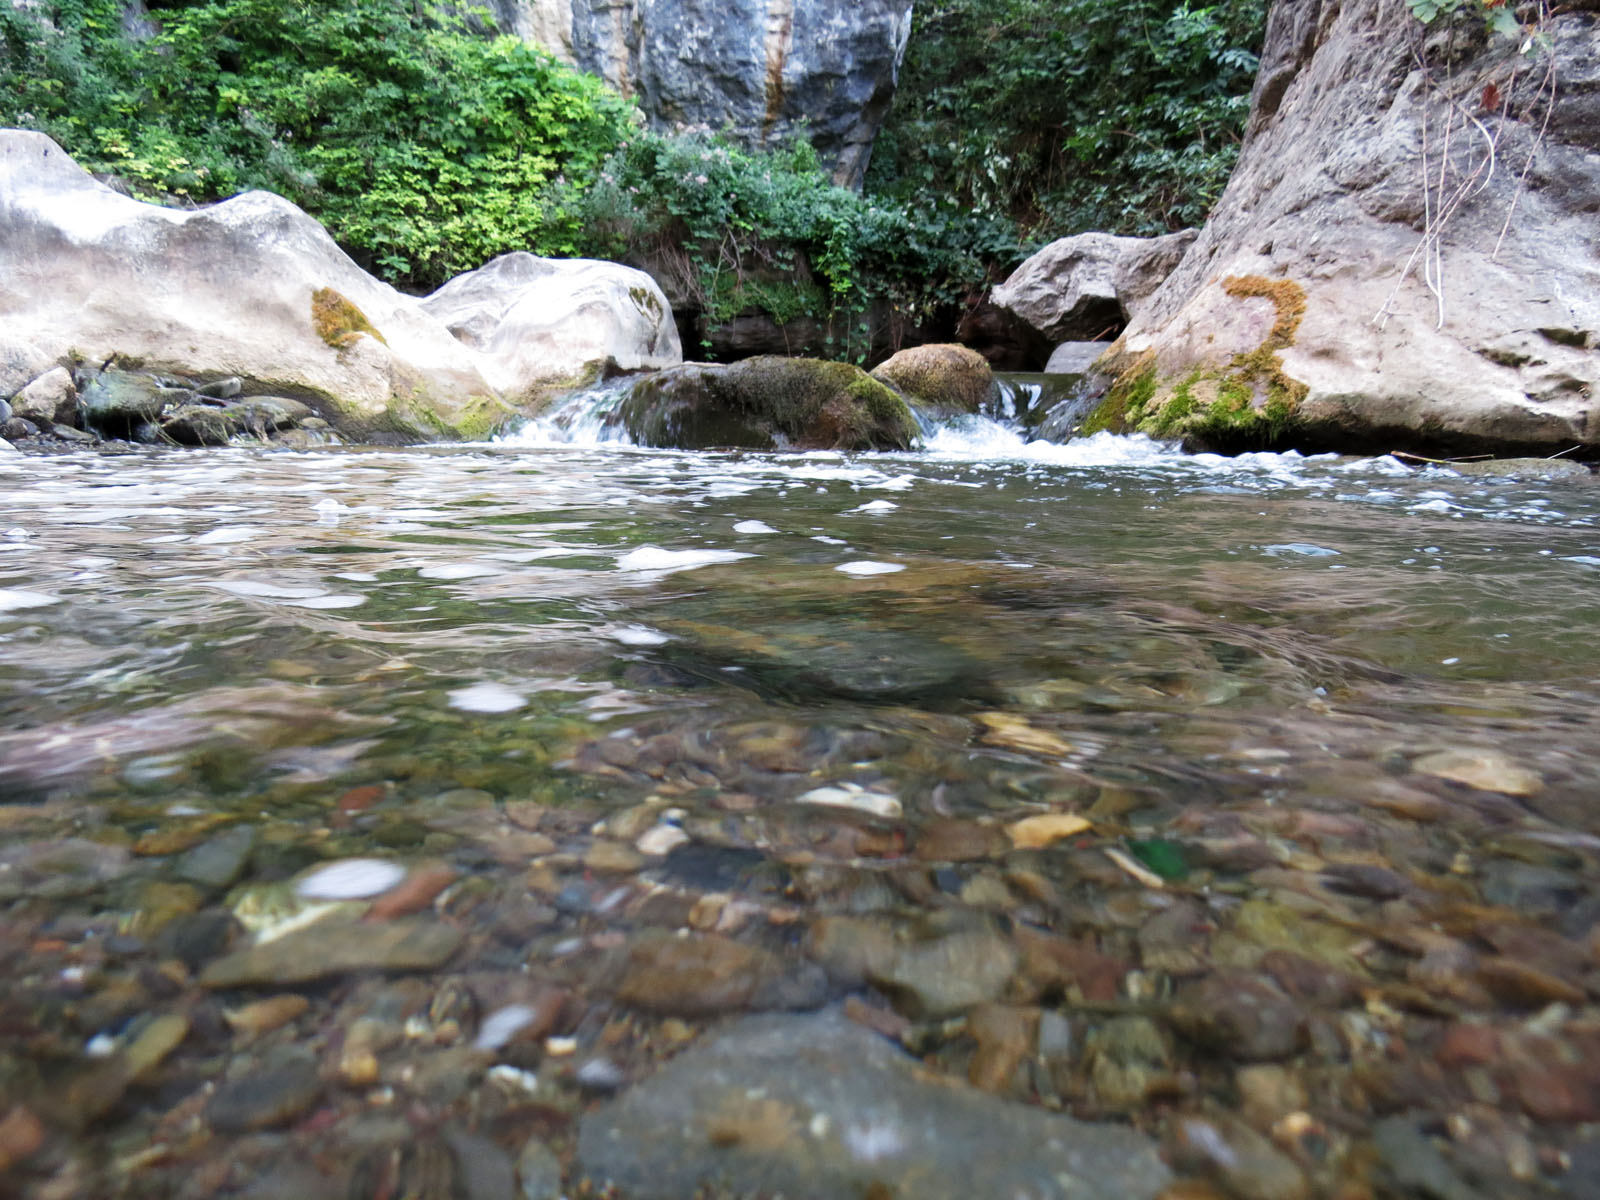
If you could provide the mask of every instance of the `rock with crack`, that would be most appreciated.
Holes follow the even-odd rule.
[[[1361,451],[1403,449],[1435,454],[1600,449],[1600,255],[1596,254],[1595,217],[1600,198],[1600,15],[1572,8],[1542,20],[1533,53],[1465,18],[1428,29],[1377,0],[1280,2],[1272,10],[1244,148],[1229,186],[1192,247],[1101,362],[1119,376],[1092,424],[1176,437],[1221,449],[1273,446]]]

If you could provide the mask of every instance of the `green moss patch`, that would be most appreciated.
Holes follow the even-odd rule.
[[[939,411],[977,412],[994,397],[995,385],[991,366],[982,355],[966,347],[950,344],[931,344],[904,350],[891,357],[872,372],[872,377],[889,385],[911,400]]]
[[[357,306],[336,290],[326,287],[313,292],[311,303],[311,318],[313,327],[321,339],[331,347],[341,350],[349,348],[362,335],[370,336],[385,344],[386,340]]]
[[[763,356],[733,364],[714,386],[726,402],[771,423],[782,435],[799,448],[870,449],[908,449],[917,436],[918,426],[904,400],[891,389],[852,364],[806,359]]]
[[[915,419],[901,396],[851,364],[763,355],[724,367],[690,364],[668,369],[637,383],[619,407],[619,419],[640,444],[691,449],[723,447],[868,450],[908,449],[919,433]]]
[[[1218,445],[1275,444],[1289,430],[1308,388],[1285,374],[1280,351],[1292,346],[1305,313],[1305,290],[1293,280],[1248,276],[1226,278],[1221,284],[1226,294],[1235,299],[1263,298],[1274,304],[1274,323],[1257,346],[1233,356],[1225,365],[1201,364],[1182,376],[1161,378],[1153,352],[1145,352],[1123,367],[1112,390],[1084,425],[1086,434],[1104,429],[1141,432],[1158,437],[1176,437]]]

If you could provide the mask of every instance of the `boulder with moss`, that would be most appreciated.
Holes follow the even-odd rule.
[[[424,309],[476,353],[484,375],[503,398],[519,406],[534,406],[550,394],[590,382],[602,372],[658,369],[682,363],[681,343],[667,298],[653,279],[644,272],[610,262],[580,259],[549,259],[518,251],[500,256],[476,270],[454,278],[421,302]]]
[[[1590,2],[1541,16],[1513,36],[1491,32],[1471,5],[1428,26],[1382,0],[1280,0],[1273,6],[1240,164],[1201,234],[1102,361],[1118,378],[1092,423],[1176,436],[1221,449],[1273,446],[1362,451],[1404,449],[1427,454],[1600,451],[1600,258],[1595,255],[1595,215],[1600,203],[1600,17]]]
[[[305,401],[345,433],[359,437],[385,431],[426,437],[482,435],[509,414],[473,355],[419,304],[367,274],[340,249],[319,223],[280,197],[255,191],[209,207],[182,211],[135,201],[96,181],[41,133],[0,130],[0,356],[7,388],[20,389],[56,365],[79,363],[95,368],[113,359],[144,372],[202,378],[239,377],[247,394],[286,396]]]
[[[687,449],[727,448],[877,450],[909,449],[918,435],[918,425],[903,398],[853,364],[763,355],[730,365],[685,364],[640,380],[613,413],[610,422],[625,427],[630,437],[641,445]]]
[[[953,344],[928,344],[899,351],[875,369],[871,375],[899,392],[915,405],[939,415],[977,412],[997,401],[997,389],[992,369],[983,355],[966,347]]]

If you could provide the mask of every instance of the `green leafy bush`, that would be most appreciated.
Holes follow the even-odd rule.
[[[1224,0],[1205,8],[1180,0],[927,0],[919,4],[895,103],[875,151],[867,188],[883,196],[950,196],[965,209],[1008,217],[1042,238],[1093,229],[1151,235],[1199,223],[1225,184],[1236,157],[1264,27],[1266,0]]]
[[[583,232],[578,210],[587,183],[630,128],[632,109],[596,79],[576,73],[518,39],[475,36],[448,8],[374,0],[211,0],[155,10],[160,29],[144,41],[123,38],[116,0],[59,0],[32,10],[0,9],[0,123],[28,125],[55,135],[88,169],[115,174],[149,196],[212,199],[257,187],[279,192],[319,217],[355,257],[399,284],[426,288],[509,249],[574,254]]]
[[[639,133],[609,159],[585,201],[590,253],[647,262],[658,270],[676,261],[679,284],[713,327],[747,311],[764,311],[781,324],[803,315],[829,322],[882,302],[913,322],[960,301],[997,261],[1015,262],[1021,251],[1010,224],[942,205],[918,209],[893,200],[884,204],[831,183],[810,146],[801,142],[768,151],[742,150],[718,138]],[[859,356],[865,349],[848,338],[834,352]]]

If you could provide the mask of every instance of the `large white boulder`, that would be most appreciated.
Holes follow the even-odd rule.
[[[451,282],[425,301],[404,295],[361,270],[314,219],[280,197],[255,191],[206,208],[182,211],[134,201],[95,181],[43,134],[0,129],[0,397],[15,394],[59,363],[99,365],[113,358],[149,371],[192,377],[239,377],[247,391],[304,398],[344,433],[359,437],[388,430],[431,436],[482,437],[516,413],[607,368],[634,370],[675,365],[683,358],[667,299],[649,276],[624,266],[588,260],[549,260],[511,253]]]
[[[518,251],[498,257],[481,268],[454,278],[422,302],[422,308],[476,354],[480,369],[493,387],[506,399],[519,406],[533,403],[556,391],[590,381],[602,369],[630,371],[668,367],[682,362],[681,344],[668,301],[656,282],[644,272],[606,261],[546,259]]]

